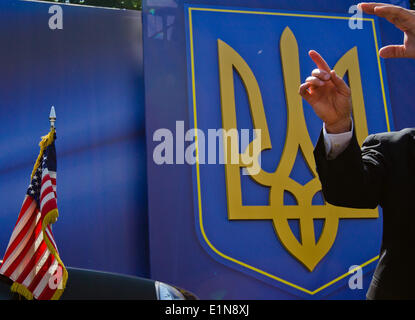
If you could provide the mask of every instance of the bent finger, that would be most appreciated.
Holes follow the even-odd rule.
[[[308,90],[311,86],[311,84],[306,82],[306,83],[301,84],[299,88],[299,94],[304,97],[305,95],[310,94]]]
[[[310,93],[309,89],[313,87],[310,83],[304,83],[300,85],[299,89],[299,93],[302,98],[308,103],[311,105],[312,105],[315,99],[315,97]]]
[[[320,79],[321,80],[326,81],[330,79],[330,73],[320,69],[314,69],[311,74],[311,75]]]
[[[318,78],[313,76],[310,76],[306,78],[306,83],[310,83],[311,85],[316,87],[320,87],[325,85],[325,81],[323,81]]]

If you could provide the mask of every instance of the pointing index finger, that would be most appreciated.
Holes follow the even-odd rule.
[[[310,49],[309,54],[310,57],[317,66],[318,68],[327,72],[330,73],[331,70],[329,66],[319,53],[313,50],[311,50]]]

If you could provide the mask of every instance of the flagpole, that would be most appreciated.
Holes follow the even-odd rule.
[[[52,106],[50,112],[49,118],[50,124],[50,128],[51,132],[55,131],[55,124],[56,118],[56,114],[54,106]],[[52,231],[53,229],[52,225],[51,224],[50,227]]]
[[[56,114],[54,106],[52,106],[50,112],[49,118],[51,129],[52,130],[56,129],[55,128]]]

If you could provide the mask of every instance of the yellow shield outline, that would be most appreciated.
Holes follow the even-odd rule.
[[[352,274],[356,269],[350,270],[325,284],[314,290],[310,290],[293,283],[248,264],[233,258],[219,251],[209,240],[204,230],[201,198],[199,158],[197,130],[198,130],[197,121],[197,111],[196,94],[195,75],[194,52],[193,34],[192,11],[203,11],[228,13],[251,14],[281,16],[322,19],[350,20],[350,17],[332,15],[316,14],[307,14],[265,11],[247,10],[214,8],[196,7],[187,7],[188,13],[188,17],[190,56],[191,78],[191,101],[193,112],[193,117],[195,136],[196,175],[197,185],[197,205],[200,231],[205,242],[211,250],[221,257],[243,267],[269,278],[310,295],[315,295],[328,287]],[[390,123],[381,63],[379,53],[379,48],[377,38],[375,19],[371,18],[365,18],[353,17],[358,20],[371,22],[372,26],[375,47],[380,81],[386,122],[387,127],[387,131],[390,131]],[[359,265],[360,268],[365,267],[379,259],[378,255]]]

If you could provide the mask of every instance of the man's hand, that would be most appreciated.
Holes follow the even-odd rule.
[[[415,58],[415,11],[406,9],[401,7],[383,3],[359,3],[357,8],[368,14],[373,14],[385,18],[392,23],[404,33],[404,40],[402,45],[389,45],[380,49],[379,53],[382,58]]]
[[[309,53],[310,58],[314,61],[317,66],[312,72],[311,76],[306,79],[305,83],[301,84],[299,89],[299,93],[313,108],[318,117],[325,123],[327,132],[332,133],[340,133],[350,131],[351,127],[351,114],[352,108],[350,88],[347,85],[328,65],[324,59],[315,51],[311,50]]]

